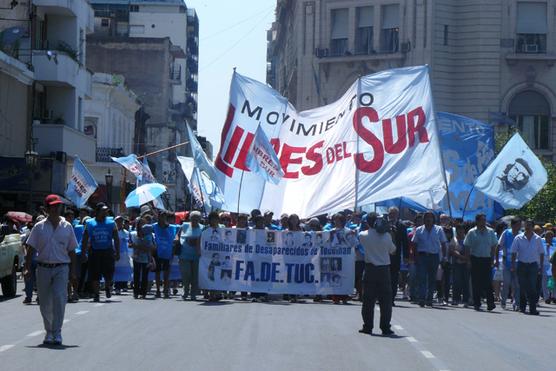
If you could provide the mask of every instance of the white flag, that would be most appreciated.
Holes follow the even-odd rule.
[[[517,132],[507,143],[499,154],[481,175],[476,179],[475,188],[501,204],[506,209],[516,209],[520,208],[532,199],[542,188],[546,183],[548,178],[547,173],[541,162],[531,150]]]
[[[224,194],[228,210],[247,212],[254,208],[269,209],[277,215],[284,213],[295,213],[305,217],[342,210],[403,196],[413,198],[425,193],[434,197],[430,204],[438,204],[446,193],[444,173],[433,106],[428,66],[419,66],[389,70],[363,77],[354,82],[338,100],[326,106],[299,112],[280,94],[266,85],[234,72],[232,80],[228,113],[221,137],[221,147],[214,164],[218,170],[218,185]],[[258,126],[262,129],[272,145],[278,149],[278,158],[284,175],[278,184],[269,183],[248,168],[246,159]]]

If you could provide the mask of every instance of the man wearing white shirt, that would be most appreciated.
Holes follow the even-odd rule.
[[[73,268],[71,275],[72,280],[76,280],[75,268],[77,263],[75,252],[77,241],[71,224],[61,217],[63,202],[59,196],[53,194],[46,197],[45,202],[48,214],[47,218],[37,223],[33,228],[26,242],[28,248],[26,256],[24,274],[27,278],[30,274],[32,257],[36,252],[37,266],[37,287],[40,300],[40,311],[42,316],[46,334],[43,344],[48,345],[62,345],[62,337],[61,332],[68,292],[67,288],[70,264]]]
[[[374,322],[374,309],[377,299],[380,307],[380,327],[384,336],[390,336],[394,334],[390,327],[390,323],[392,314],[392,297],[390,263],[391,265],[390,255],[396,253],[396,247],[389,232],[390,228],[388,222],[384,217],[378,220],[385,224],[384,230],[381,230],[376,223],[378,215],[375,213],[369,213],[367,217],[367,221],[370,228],[366,231],[361,232],[359,235],[361,244],[364,248],[365,252],[365,269],[363,281],[363,304],[362,309],[363,327],[359,332],[371,335]]]
[[[537,275],[539,274],[539,260],[542,268],[544,261],[544,251],[540,237],[533,232],[534,224],[532,220],[527,220],[525,224],[525,232],[516,236],[512,245],[512,271],[517,271],[518,280],[521,292],[520,311],[525,314],[527,300],[529,303],[529,313],[532,315],[538,315],[539,313],[536,308],[536,301],[537,297],[536,288]]]

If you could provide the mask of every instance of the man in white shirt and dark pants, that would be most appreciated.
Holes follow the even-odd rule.
[[[70,265],[75,268],[77,263],[74,250],[77,246],[76,238],[71,224],[61,217],[63,203],[60,197],[56,195],[48,195],[45,200],[45,205],[47,209],[48,217],[35,225],[31,231],[26,243],[28,247],[25,262],[24,276],[29,276],[33,254],[37,252],[37,287],[40,300],[40,309],[46,331],[46,335],[43,344],[48,345],[62,345],[62,337],[61,332],[68,292],[67,290]],[[75,272],[71,272],[72,279],[76,279]]]
[[[537,300],[537,296],[536,285],[540,267],[542,267],[544,262],[544,249],[542,245],[541,237],[534,233],[534,222],[528,219],[525,223],[525,232],[516,236],[512,244],[512,259],[511,268],[512,272],[516,272],[516,260],[517,262],[517,275],[521,293],[520,308],[521,313],[525,313],[526,309],[526,302],[529,302],[529,310],[531,315],[538,315],[539,313],[536,308]]]
[[[371,335],[374,322],[374,309],[377,299],[380,307],[380,326],[383,335],[390,336],[394,334],[390,327],[390,323],[392,314],[392,294],[390,270],[390,255],[396,251],[396,247],[393,242],[391,236],[388,221],[381,218],[379,222],[375,224],[379,216],[375,213],[368,213],[367,220],[370,229],[359,234],[360,242],[364,249],[365,253],[365,269],[363,281],[363,304],[362,309],[363,327],[359,332]],[[378,225],[382,222],[386,224],[384,227]]]

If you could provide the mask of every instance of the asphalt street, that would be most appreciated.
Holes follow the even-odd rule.
[[[551,370],[555,369],[553,334],[556,329],[556,305],[540,306],[541,316],[533,316],[497,309],[492,313],[452,307],[424,308],[400,301],[392,314],[396,338],[358,334],[357,330],[361,327],[360,304],[344,305],[311,302],[292,304],[286,302],[256,303],[227,300],[220,303],[184,302],[177,296],[170,299],[134,300],[129,293],[98,303],[85,300],[66,306],[66,322],[63,329],[64,346],[47,348],[41,345],[44,336],[38,305],[23,306],[21,296],[6,301],[0,296],[0,370],[281,370]]]

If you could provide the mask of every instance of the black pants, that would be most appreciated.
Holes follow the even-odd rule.
[[[134,285],[134,296],[143,295],[141,296],[146,296],[147,292],[148,280],[148,272],[149,272],[147,263],[139,263],[135,261],[133,263],[134,277],[133,275]]]
[[[390,330],[390,324],[392,313],[392,293],[390,273],[390,266],[378,266],[368,263],[365,266],[363,282],[363,297],[362,316],[364,324],[363,327],[368,330],[372,330],[374,322],[374,309],[377,299],[380,307],[380,327],[382,331]]]
[[[480,307],[482,297],[486,298],[488,308],[494,306],[494,300],[492,282],[492,272],[491,259],[490,257],[484,258],[471,256],[471,272],[472,288],[474,307]]]
[[[521,296],[520,303],[520,311],[525,312],[527,303],[528,301],[530,313],[536,312],[537,300],[537,293],[536,286],[538,274],[538,263],[524,263],[518,262],[517,267],[517,273],[519,284]]]
[[[452,283],[451,278],[452,280],[452,264],[448,263],[444,263],[442,266],[442,273],[443,271],[442,280],[443,280],[442,287],[442,291],[444,300],[447,302],[449,301],[449,296]]]
[[[399,282],[399,276],[400,268],[399,257],[393,257],[391,259],[395,261],[391,263],[390,268],[391,289],[392,291],[392,301],[393,303],[395,299],[397,294]]]

